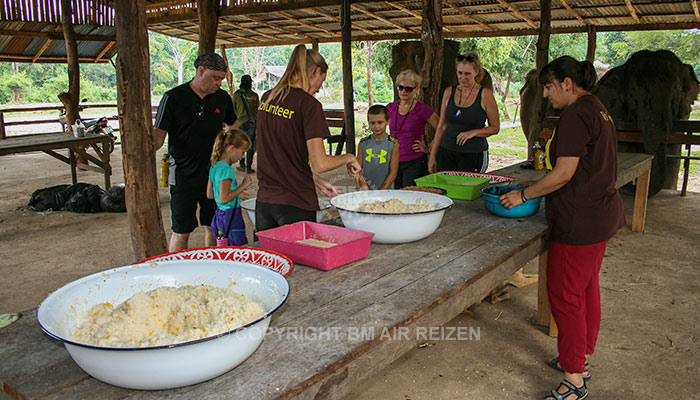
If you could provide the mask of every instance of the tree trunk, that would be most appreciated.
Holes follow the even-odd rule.
[[[227,56],[225,47],[222,45],[220,48],[221,55],[225,62],[227,66],[226,79],[229,89],[229,95],[233,95],[235,88],[233,79],[233,75],[229,66],[229,62]]]
[[[121,128],[122,152],[124,175],[126,185],[125,196],[135,261],[164,253],[167,249],[158,193],[158,178],[156,170],[154,139],[152,133],[150,82],[150,63],[145,10],[145,2],[141,0],[119,0],[114,3],[116,19],[116,39],[118,50],[116,63],[118,90],[119,124]]]
[[[588,32],[587,51],[586,60],[593,63],[595,59],[596,43],[596,27],[592,25],[588,27]]]
[[[537,43],[536,64],[536,68],[538,72],[548,63],[548,56],[551,26],[551,0],[540,0],[540,26]],[[534,132],[530,137],[538,138],[542,128],[542,124],[546,114],[547,104],[543,96],[543,92],[544,86],[538,81],[535,102],[533,109],[537,113],[531,123],[530,132]],[[528,143],[528,159],[534,159],[533,147],[534,143]]]
[[[443,56],[444,50],[442,10],[442,0],[423,0],[421,38],[425,51],[425,55],[421,73],[422,79],[422,101],[434,110],[440,110],[440,84],[430,84],[430,82],[442,82]],[[426,142],[430,142],[434,136],[434,129],[428,124],[426,127]]]
[[[507,110],[507,100],[509,92],[509,87],[511,82],[512,76],[512,71],[509,71],[508,76],[506,81],[504,93],[501,99],[501,103],[503,104],[503,109],[504,119],[509,120],[510,120],[510,117]]]
[[[79,114],[80,86],[80,69],[78,57],[78,49],[73,26],[71,21],[72,11],[70,0],[61,0],[62,27],[66,46],[68,74],[69,74],[69,91],[58,95],[59,100],[63,103],[66,111],[66,123],[70,131],[78,118]],[[83,164],[88,164],[87,160],[82,155],[76,155],[76,161]]]
[[[218,27],[219,0],[197,0],[197,4],[200,27],[199,44],[199,49],[198,54],[201,55],[215,52],[216,34]]]
[[[344,96],[344,120],[346,139],[346,153],[355,154],[354,104],[352,69],[351,38],[351,17],[350,0],[341,0],[341,20],[342,42],[342,65]]]
[[[367,62],[366,61],[367,75],[368,101],[368,105],[371,106],[375,103],[374,102],[372,84],[372,67],[371,63],[373,46],[373,41],[366,41],[365,43]]]

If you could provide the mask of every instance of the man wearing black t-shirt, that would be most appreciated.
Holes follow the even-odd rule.
[[[169,174],[172,234],[169,246],[171,252],[188,248],[189,236],[198,225],[196,209],[199,204],[199,225],[205,226],[205,246],[215,246],[215,238],[209,226],[214,215],[216,206],[213,200],[207,199],[206,192],[211,153],[215,138],[222,129],[229,129],[236,119],[231,98],[228,93],[220,88],[222,80],[226,77],[227,66],[223,58],[213,52],[199,56],[195,62],[196,74],[191,81],[176,87],[165,93],[161,100],[156,117],[153,130],[156,149],[161,148],[168,134]]]

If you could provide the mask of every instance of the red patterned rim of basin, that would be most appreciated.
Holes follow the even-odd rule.
[[[281,274],[286,277],[291,271],[293,267],[293,262],[287,257],[279,253],[268,250],[255,248],[234,246],[223,246],[219,247],[208,247],[192,249],[188,249],[156,256],[142,260],[140,263],[149,262],[156,262],[178,260],[220,260],[244,262],[250,263],[266,267]]]
[[[502,175],[494,174],[460,171],[446,170],[437,172],[437,174],[447,175],[454,176],[477,177],[482,178],[486,178],[490,179],[490,184],[495,184],[513,181],[516,179],[514,177]]]

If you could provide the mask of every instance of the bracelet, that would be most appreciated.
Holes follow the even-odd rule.
[[[524,204],[528,200],[525,195],[524,193],[525,191],[525,189],[521,190],[521,199]]]

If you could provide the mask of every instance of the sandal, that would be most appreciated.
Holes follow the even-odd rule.
[[[548,366],[553,369],[563,373],[567,373],[560,366],[558,357],[551,359],[547,364]],[[584,373],[588,372],[588,376],[584,375],[583,378],[585,383],[587,383],[591,378],[592,377],[589,371],[590,369],[590,364],[586,361],[584,368]]]
[[[579,400],[586,399],[588,396],[589,392],[588,392],[586,383],[584,382],[583,386],[577,387],[566,379],[563,379],[559,387],[564,386],[568,389],[565,393],[560,394],[556,389],[551,390],[550,394],[544,398],[548,399],[552,398],[556,400]],[[569,399],[567,398],[572,395],[578,396],[574,399]]]

